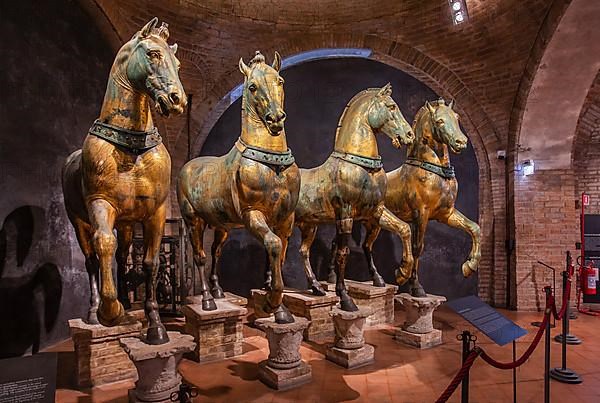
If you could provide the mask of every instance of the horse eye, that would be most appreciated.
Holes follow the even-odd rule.
[[[388,105],[388,108],[393,111],[394,110],[396,109],[396,105]]]
[[[161,58],[161,54],[160,51],[155,50],[151,50],[147,52],[148,57],[152,59],[159,59]]]
[[[285,80],[281,77],[279,77],[278,80],[279,85],[283,85],[285,82]]]
[[[251,92],[255,92],[257,90],[257,86],[253,83],[251,84],[250,84],[248,88]]]
[[[435,122],[439,125],[443,125],[444,124],[444,120],[443,119],[439,119]]]

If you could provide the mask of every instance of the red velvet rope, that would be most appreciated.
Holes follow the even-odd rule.
[[[436,401],[436,403],[445,403],[454,392],[463,379],[470,369],[474,362],[481,352],[482,351],[478,349],[473,349],[467,357],[461,368],[455,376],[451,382],[440,396]]]

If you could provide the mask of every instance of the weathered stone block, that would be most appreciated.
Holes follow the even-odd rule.
[[[312,379],[312,371],[311,366],[303,361],[296,367],[288,369],[280,369],[269,367],[267,360],[266,360],[259,363],[259,379],[268,386],[274,389],[283,391],[309,383]]]
[[[371,281],[361,282],[350,280],[346,280],[346,284],[348,293],[358,307],[369,309],[373,312],[366,320],[366,325],[371,326],[388,323],[393,324],[394,320],[394,296],[399,286],[388,284],[384,287],[377,287],[373,286]],[[321,282],[322,285],[330,287],[332,285],[326,282]]]
[[[311,321],[308,327],[305,329],[303,334],[304,340],[311,341],[322,341],[323,339],[333,337],[334,333],[334,329],[333,322],[329,314],[334,306],[339,302],[339,298],[333,292],[329,292],[324,296],[314,296],[311,292],[307,291],[285,290],[283,298],[283,303],[293,315],[299,316],[307,319]]]
[[[442,344],[442,330],[434,329],[430,332],[421,334],[409,332],[404,330],[398,327],[395,332],[394,338],[402,343],[416,347],[420,349],[425,349],[433,347]]]
[[[365,344],[361,347],[356,349],[349,349],[339,348],[334,346],[327,349],[326,354],[327,359],[345,368],[352,369],[364,366],[374,362],[374,347],[369,344]]]

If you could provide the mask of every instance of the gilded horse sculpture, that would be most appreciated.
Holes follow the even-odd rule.
[[[286,115],[283,108],[284,99],[283,80],[279,73],[281,58],[277,52],[272,66],[267,65],[261,52],[257,53],[247,66],[240,58],[239,68],[244,76],[241,135],[229,153],[220,157],[199,157],[188,162],[181,171],[177,187],[180,209],[190,233],[195,262],[199,269],[201,281],[202,310],[213,310],[217,309],[214,298],[223,298],[223,292],[218,280],[217,268],[222,246],[231,228],[244,227],[263,243],[268,255],[268,271],[273,273],[264,307],[265,312],[274,313],[277,323],[293,323],[293,318],[282,304],[283,291],[282,268],[289,237],[293,229],[293,215],[300,187],[300,177],[299,170],[287,145],[284,127]],[[206,257],[203,246],[203,234],[207,224],[215,229],[212,251],[213,256],[209,290],[205,273]]]
[[[378,224],[400,236],[404,246],[402,263],[399,270],[408,274],[413,265],[412,258],[409,226],[393,215],[384,205],[387,182],[381,159],[379,155],[375,133],[382,133],[391,138],[395,147],[412,143],[414,137],[411,128],[391,96],[391,85],[388,84],[381,89],[375,88],[365,90],[355,95],[347,105],[340,119],[336,133],[334,151],[321,166],[311,169],[301,169],[301,185],[299,201],[295,210],[295,219],[302,235],[301,254],[303,258],[305,272],[314,294],[323,295],[324,291],[316,279],[310,265],[310,247],[315,237],[318,224],[330,222],[336,222],[336,238],[335,267],[337,274],[336,293],[340,298],[341,308],[346,311],[354,311],[358,309],[347,293],[344,278],[347,256],[349,252],[348,245],[354,220],[376,220]]]
[[[458,190],[458,185],[453,168],[450,164],[448,148],[455,153],[460,153],[467,147],[468,138],[461,130],[458,122],[459,116],[453,109],[453,101],[448,105],[441,99],[431,103],[427,102],[418,112],[413,123],[413,129],[416,137],[414,143],[408,149],[406,162],[399,168],[387,173],[388,187],[384,203],[395,215],[411,224],[412,242],[412,250],[414,258],[414,267],[409,278],[401,272],[397,272],[397,283],[402,284],[409,280],[410,292],[413,296],[424,297],[426,293],[418,280],[417,271],[419,258],[423,252],[425,231],[429,220],[436,220],[469,233],[472,239],[472,246],[468,259],[462,264],[462,274],[467,277],[477,270],[481,256],[480,247],[480,227],[454,207]],[[366,222],[367,232],[363,246],[371,272],[379,276],[372,257],[372,247],[381,229],[375,221]]]
[[[82,148],[69,156],[63,169],[63,190],[66,209],[84,255],[91,289],[91,305],[87,321],[109,326],[117,324],[124,314],[124,308],[118,298],[112,275],[112,260],[116,250],[119,272],[123,271],[132,240],[134,223],[142,222],[144,234],[144,267],[146,290],[145,312],[149,322],[146,341],[151,344],[162,344],[168,342],[168,335],[160,320],[156,298],[156,280],[160,245],[165,223],[167,202],[170,187],[171,165],[170,157],[152,120],[150,102],[154,103],[159,113],[167,117],[171,112],[182,113],[186,104],[186,96],[178,75],[179,62],[175,56],[177,45],[169,46],[167,42],[169,33],[165,23],[157,28],[158,19],[154,18],[139,31],[119,51],[112,66],[100,115],[89,131]],[[98,294],[98,269],[101,280]],[[117,228],[117,238],[112,232]]]

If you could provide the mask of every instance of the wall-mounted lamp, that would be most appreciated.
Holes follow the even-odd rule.
[[[448,0],[451,10],[452,19],[454,25],[458,25],[463,23],[468,20],[468,13],[465,0]]]
[[[529,159],[528,160],[524,160],[521,164],[521,171],[522,169],[523,176],[528,176],[533,174],[535,170],[535,165],[533,160]]]

